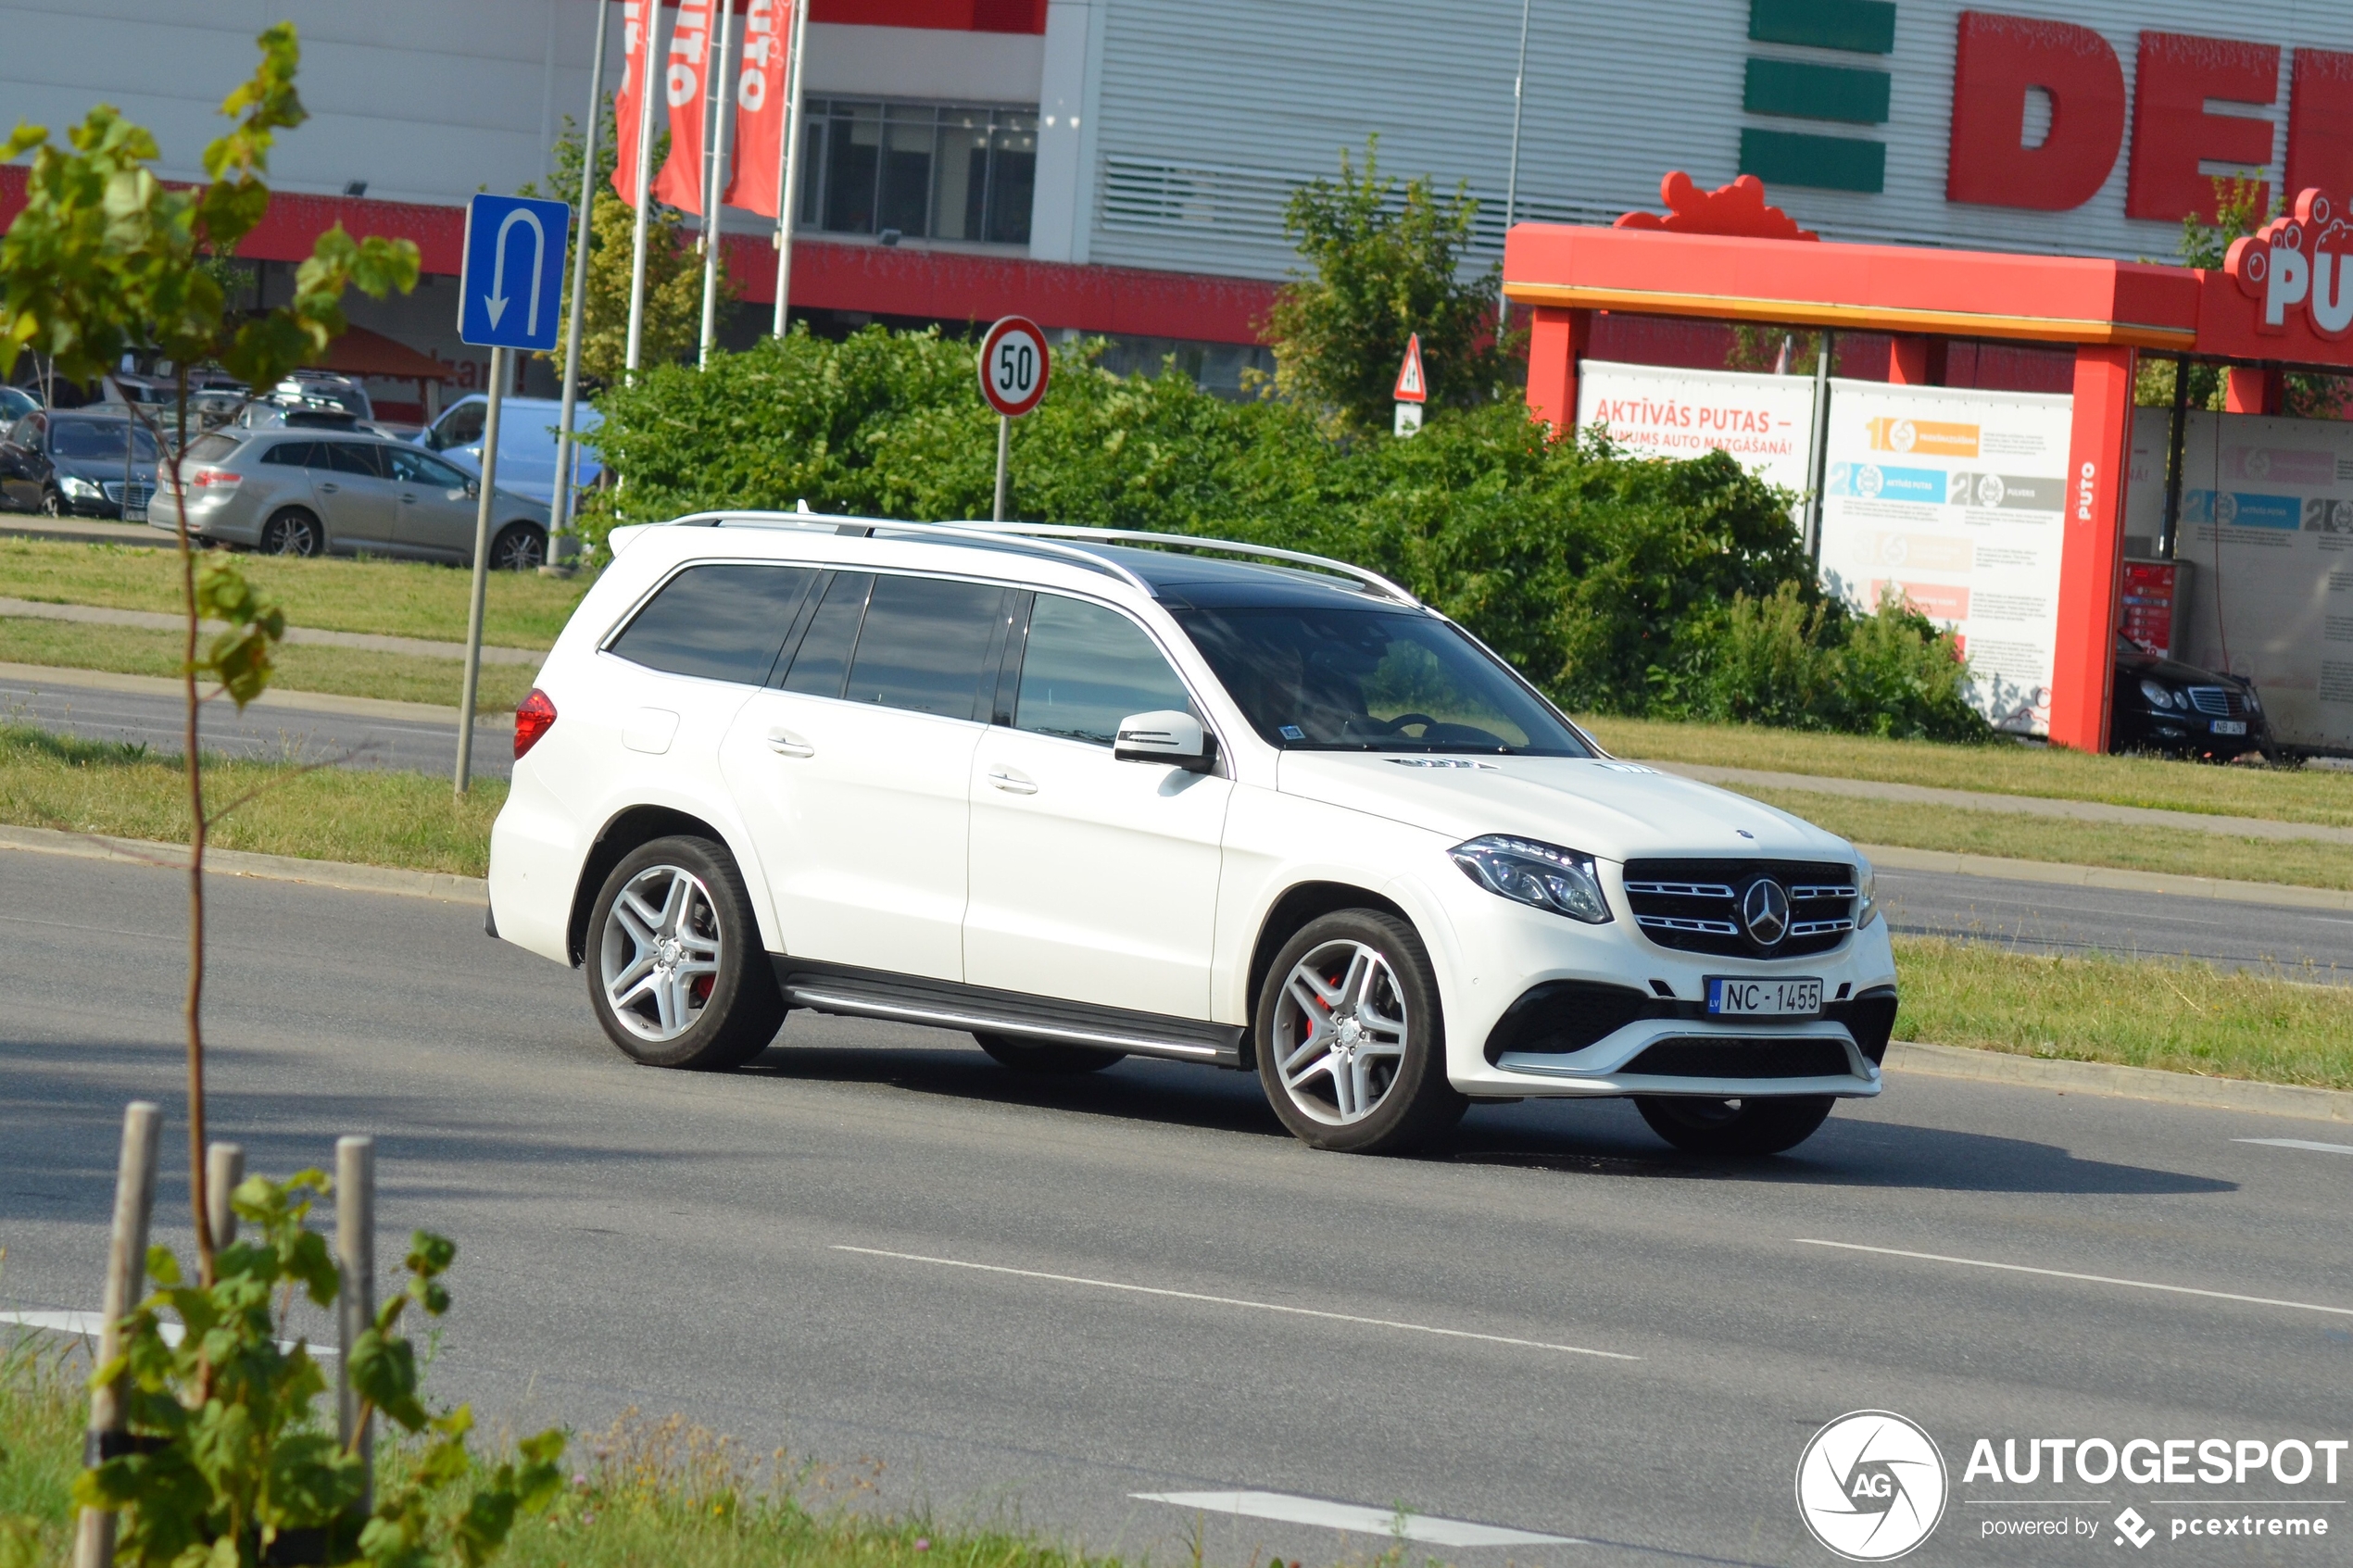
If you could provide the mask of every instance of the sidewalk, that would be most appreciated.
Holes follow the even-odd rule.
[[[454,729],[459,717],[458,708],[387,699],[267,689],[248,706],[450,725]],[[94,690],[181,699],[184,689],[180,679],[0,662],[0,682],[40,688]],[[478,711],[476,728],[488,726],[511,730],[514,715],[510,711]]]
[[[0,596],[0,618],[18,618],[176,631],[185,624],[179,616],[159,612],[127,610]],[[463,659],[465,644],[384,634],[361,633],[289,627],[283,639],[287,644],[333,646],[415,657]],[[537,666],[547,658],[546,651],[486,645],[482,649],[483,663]],[[206,621],[206,632],[221,630],[223,622]]]
[[[44,516],[0,515],[0,536],[84,543],[110,543],[151,547],[171,546],[177,542],[171,532],[141,524],[71,518],[52,518]]]

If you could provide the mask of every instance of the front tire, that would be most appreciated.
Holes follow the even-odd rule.
[[[1008,1069],[1029,1075],[1072,1075],[1104,1070],[1125,1059],[1126,1053],[1117,1050],[1029,1039],[995,1034],[975,1032],[974,1037],[987,1054]]]
[[[1826,1096],[1730,1099],[1683,1097],[1635,1096],[1635,1106],[1650,1127],[1668,1143],[1688,1152],[1710,1155],[1761,1156],[1782,1153],[1809,1138],[1830,1116],[1835,1098]]]
[[[586,969],[593,1009],[610,1039],[633,1060],[652,1066],[703,1070],[732,1069],[756,1057],[774,1040],[786,1011],[740,874],[724,847],[706,839],[681,835],[654,840],[623,858],[609,875],[592,908],[586,941]]]
[[[515,521],[497,533],[491,545],[490,568],[501,571],[533,571],[547,562],[547,535],[534,524]]]
[[[1253,1020],[1253,1042],[1262,1085],[1277,1115],[1299,1138],[1318,1149],[1371,1154],[1403,1153],[1454,1126],[1468,1106],[1446,1077],[1443,1023],[1435,975],[1424,945],[1410,924],[1386,912],[1353,909],[1320,917],[1301,930],[1277,954],[1259,995]]]

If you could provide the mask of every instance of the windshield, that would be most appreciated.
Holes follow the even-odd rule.
[[[158,455],[153,438],[144,427],[132,427],[128,421],[107,421],[60,420],[54,422],[51,433],[51,450],[56,457],[82,460],[124,459],[126,430],[134,430],[136,461],[153,462]]]
[[[1435,617],[1399,611],[1283,606],[1177,610],[1176,616],[1263,738],[1287,749],[1435,752],[1587,757],[1594,755],[1571,728],[1458,630]]]

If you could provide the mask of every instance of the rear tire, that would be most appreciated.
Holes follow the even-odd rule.
[[[1830,1116],[1835,1098],[1826,1096],[1730,1099],[1683,1097],[1635,1096],[1635,1106],[1650,1127],[1667,1142],[1688,1152],[1713,1155],[1763,1156],[1784,1152],[1809,1138]]]
[[[786,1011],[743,883],[726,849],[708,839],[681,835],[653,840],[624,857],[608,876],[591,909],[585,962],[593,1008],[609,1038],[633,1060],[648,1065],[698,1070],[733,1069],[759,1055],[774,1039]]]
[[[1126,1053],[1115,1050],[977,1032],[973,1036],[988,1055],[1007,1068],[1019,1073],[1037,1075],[1073,1075],[1103,1070],[1125,1059]]]
[[[285,508],[265,521],[257,546],[258,553],[308,558],[323,555],[325,546],[324,532],[316,517],[300,508]]]
[[[1443,1021],[1434,972],[1423,944],[1411,924],[1385,912],[1359,909],[1326,915],[1302,927],[1277,954],[1258,996],[1252,1034],[1262,1085],[1278,1117],[1300,1139],[1319,1149],[1370,1154],[1400,1153],[1420,1147],[1456,1124],[1468,1106],[1446,1076]]]
[[[490,569],[502,571],[533,571],[547,562],[547,535],[534,524],[516,522],[508,525],[497,533],[491,546]]]

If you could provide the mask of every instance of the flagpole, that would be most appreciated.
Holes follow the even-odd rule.
[[[595,194],[598,142],[602,110],[602,90],[610,16],[606,0],[595,0],[596,37],[593,54],[589,107],[585,126],[581,194],[574,229],[572,284],[552,504],[551,533],[559,540],[569,533],[574,495],[571,481],[576,459],[574,432],[590,233],[589,219]]]
[[[803,69],[810,0],[794,0],[788,51],[787,125],[778,176],[778,213],[775,241],[779,254],[773,322],[773,334],[782,339],[787,332],[789,281],[800,144],[803,132]]]
[[[1523,12],[1519,35],[1518,60],[1515,74],[1513,127],[1503,228],[1506,241],[1516,212],[1516,184],[1519,169],[1526,62],[1530,14],[1533,0],[1523,0]],[[1499,346],[1508,326],[1510,307],[1508,299],[1502,291],[1502,275],[1499,268],[1497,334]]]
[[[704,273],[698,368],[706,367],[715,344],[717,296],[721,245],[724,231],[722,220],[727,134],[734,118],[730,112],[736,96],[736,84],[731,78],[733,0],[719,0],[716,9],[719,55],[712,79],[712,117],[708,173],[703,196]]]
[[[663,6],[656,0],[644,0],[646,19],[641,27],[642,52],[638,73],[639,116],[635,178],[635,208],[630,301],[625,361],[627,379],[633,382],[641,363],[648,257],[654,98],[656,94],[653,68],[659,53],[657,46]]]

